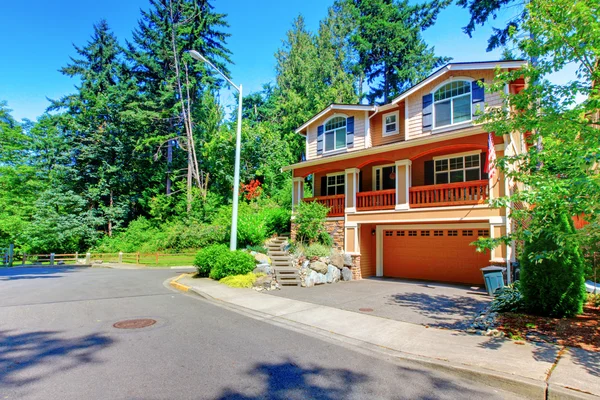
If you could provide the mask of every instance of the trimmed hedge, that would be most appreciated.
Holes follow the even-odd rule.
[[[577,244],[568,237],[576,232],[575,231],[572,220],[563,214],[556,217],[556,229],[563,234],[565,239],[558,243],[556,237],[543,231],[526,243],[521,264],[521,289],[525,306],[530,313],[555,317],[572,316],[583,312],[583,304],[586,298],[584,275],[584,260]]]
[[[222,244],[218,244],[209,246],[203,249],[198,252],[195,258],[194,264],[198,271],[198,275],[202,277],[208,277],[216,262],[222,255],[230,251],[228,246]]]

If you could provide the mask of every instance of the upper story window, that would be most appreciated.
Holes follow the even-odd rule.
[[[334,117],[327,121],[324,128],[325,142],[325,147],[324,145],[325,152],[337,150],[341,149],[346,148],[347,118],[343,117]]]
[[[472,115],[471,82],[467,81],[453,81],[444,85],[434,92],[433,98],[434,104],[434,128],[442,127],[469,121],[472,119]]]
[[[468,155],[446,158],[441,158],[435,159],[435,184],[441,184],[480,180],[481,178],[480,154],[472,154]]]
[[[383,136],[393,135],[399,133],[399,114],[398,110],[393,112],[382,115],[383,123]]]

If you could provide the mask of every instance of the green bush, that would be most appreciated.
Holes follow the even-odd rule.
[[[222,278],[219,282],[231,287],[240,288],[251,288],[256,281],[256,279],[260,275],[250,272],[243,275],[235,275]]]
[[[329,246],[323,245],[319,243],[314,243],[304,248],[304,254],[307,258],[316,257],[325,257],[330,255],[331,253],[331,249]]]
[[[173,223],[165,227],[166,231],[166,239],[163,245],[168,249],[178,251],[189,249],[194,249],[203,248],[216,243],[222,243],[226,241],[226,231],[224,227],[219,226],[194,223],[186,223],[182,221]]]
[[[268,250],[265,246],[261,245],[251,245],[253,246],[248,246],[247,245],[246,250],[250,252],[253,251],[258,253],[267,254]]]
[[[205,277],[209,276],[217,261],[222,255],[230,252],[229,247],[223,244],[216,244],[203,249],[198,252],[195,258],[194,265],[198,271],[198,276]]]
[[[210,270],[209,277],[216,280],[219,280],[225,277],[235,275],[243,275],[252,271],[256,265],[254,257],[248,253],[238,250],[234,251],[230,251],[220,254],[216,259]]]
[[[133,252],[152,252],[164,250],[167,248],[165,245],[167,235],[164,230],[156,226],[150,221],[143,217],[139,218],[131,222],[127,228],[111,237],[105,236],[99,244],[94,249],[94,251],[111,253],[116,252],[132,253]]]
[[[332,240],[326,229],[325,223],[328,212],[328,208],[317,202],[303,202],[298,205],[295,219],[297,237],[299,241],[310,244],[317,243],[328,245],[332,245]]]
[[[520,312],[524,310],[524,303],[522,294],[520,288],[520,282],[518,280],[512,284],[499,289],[496,293],[491,305],[491,310],[495,312]]]
[[[563,236],[551,235],[543,230],[526,243],[521,262],[521,289],[526,307],[529,312],[542,315],[556,317],[572,316],[581,313],[586,295],[584,280],[584,262],[578,245],[568,237],[575,233],[572,220],[564,214],[559,214],[556,218],[555,229]],[[560,244],[557,237],[563,237]]]

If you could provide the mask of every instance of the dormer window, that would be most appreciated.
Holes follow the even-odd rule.
[[[434,128],[442,127],[470,121],[472,120],[472,111],[471,106],[472,102],[471,95],[471,82],[459,80],[447,83],[434,92],[433,96],[434,106]]]
[[[399,111],[395,111],[390,113],[385,114],[382,116],[383,120],[383,136],[387,136],[397,134],[399,131],[398,127],[399,125]]]
[[[347,119],[344,117],[333,117],[327,121],[324,128],[325,142],[325,152],[327,152],[341,149],[346,148],[347,142],[346,134],[347,132]]]

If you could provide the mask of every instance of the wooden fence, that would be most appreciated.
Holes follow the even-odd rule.
[[[142,253],[138,252],[134,253],[121,253],[85,253],[59,254],[55,253],[45,254],[19,254],[15,255],[14,264],[29,265],[76,265],[74,264],[89,265],[95,263],[111,263],[130,264],[152,266],[189,266],[193,265],[196,253]]]

